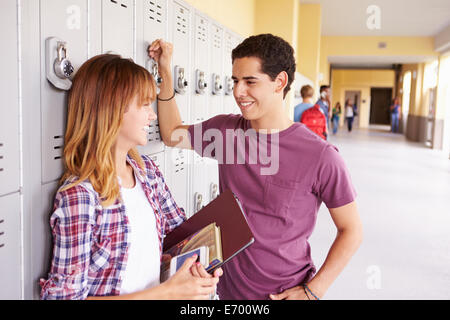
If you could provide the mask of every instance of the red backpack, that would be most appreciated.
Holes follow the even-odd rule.
[[[304,124],[312,131],[318,135],[326,141],[326,128],[327,124],[325,115],[318,104],[317,104],[312,107],[304,111],[300,120],[300,122]]]

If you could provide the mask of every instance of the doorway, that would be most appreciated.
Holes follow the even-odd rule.
[[[369,121],[370,124],[379,124],[390,125],[390,107],[392,98],[392,94],[393,88],[371,88],[370,118]]]
[[[360,123],[359,122],[360,109],[361,95],[361,91],[345,91],[344,109],[343,110],[345,115],[345,104],[347,100],[351,100],[350,101],[353,106],[354,113],[353,128],[359,128]]]

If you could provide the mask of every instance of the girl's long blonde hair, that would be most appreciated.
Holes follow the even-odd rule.
[[[65,172],[60,182],[75,177],[75,181],[65,186],[63,190],[68,189],[88,179],[96,192],[100,195],[102,205],[107,206],[112,204],[120,197],[120,187],[118,181],[114,159],[113,148],[123,119],[123,115],[134,98],[138,96],[139,105],[153,101],[156,96],[156,88],[154,80],[150,73],[144,68],[127,59],[124,59],[117,55],[106,54],[93,57],[81,66],[74,78],[72,87],[69,93],[67,125],[65,137],[64,158]],[[132,148],[128,153],[144,170],[144,164],[137,150]]]

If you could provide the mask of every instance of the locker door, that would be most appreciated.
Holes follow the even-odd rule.
[[[2,1],[2,19],[0,19],[0,27],[2,31],[0,34],[0,39],[2,46],[6,50],[2,50],[2,59],[0,59],[0,95],[3,101],[0,105],[0,195],[11,193],[19,190],[19,179],[20,175],[19,168],[20,161],[19,140],[19,104],[18,71],[17,28],[17,12],[15,0]]]
[[[102,0],[102,48],[104,53],[109,52],[119,54],[125,58],[130,58],[134,59],[134,9],[132,0]]]
[[[74,67],[75,72],[88,57],[87,36],[88,32],[87,27],[87,0],[63,0],[59,1],[45,0],[41,0],[40,4],[41,48],[41,119],[42,133],[41,137],[42,141],[41,147],[42,157],[42,182],[46,183],[57,179],[61,176],[63,169],[62,157],[63,153],[64,137],[66,124],[67,90],[57,88],[48,81],[46,69],[47,65],[52,63],[50,56],[56,54],[56,46],[46,50],[46,42],[49,38],[54,37],[66,42],[67,56]]]
[[[182,149],[172,148],[166,148],[165,154],[165,158],[166,182],[175,200],[179,206],[183,208],[189,216],[190,208],[188,198],[189,191],[188,176],[188,166],[187,151]]]
[[[190,121],[192,124],[204,121],[204,120],[208,119],[208,95],[210,82],[209,61],[209,33],[210,23],[208,19],[197,12],[194,14],[193,35],[193,53],[192,57],[193,65],[191,79],[192,84],[191,91],[192,96],[191,101],[191,114]]]
[[[188,123],[190,119],[189,107],[190,105],[190,88],[192,84],[190,82],[190,72],[191,58],[190,54],[191,46],[191,10],[189,6],[181,1],[178,0],[171,2],[171,19],[169,22],[169,29],[174,47],[173,60],[172,64],[174,69],[174,86],[177,92],[176,98],[180,113],[181,119],[183,123]],[[188,151],[175,148],[166,148],[166,168],[168,185],[176,201],[180,207],[184,208],[188,214],[190,211],[188,197],[189,192],[188,169]]]
[[[4,197],[0,197],[0,285],[0,299],[21,299],[21,243],[20,220],[20,198],[18,192]]]
[[[223,72],[223,28],[213,22],[211,25],[211,35],[210,48],[211,62],[210,69],[212,74],[210,78],[211,84],[211,89],[210,104],[211,110],[210,117],[223,113],[223,83],[224,79]]]
[[[210,24],[209,20],[198,12],[195,11],[193,21],[193,38],[192,73],[191,77],[193,85],[191,89],[191,124],[202,122],[207,119],[208,115],[209,81],[210,74],[209,69],[209,32]],[[201,157],[194,151],[189,151],[190,163],[190,188],[189,199],[191,208],[190,215],[196,213],[202,206],[206,205],[209,199],[206,184],[206,173],[205,168],[206,164],[205,159]]]
[[[223,28],[216,23],[212,22],[210,26],[210,33],[211,37],[209,42],[210,48],[210,68],[212,76],[210,77],[211,85],[209,107],[210,105],[210,110],[209,117],[211,117],[224,113],[223,106],[224,94],[223,58]],[[214,159],[206,158],[204,159],[206,166],[206,182],[205,186],[207,190],[206,203],[207,203],[214,199],[213,193],[214,193],[215,197],[218,193],[218,162]],[[216,189],[217,192],[211,192]]]
[[[188,6],[178,1],[173,1],[172,12],[172,19],[170,23],[170,26],[172,30],[172,39],[174,47],[173,57],[174,77],[174,86],[178,93],[176,97],[181,117],[183,123],[187,123],[190,118],[189,112],[190,98],[190,88],[192,85],[189,81],[191,78],[190,73],[191,27],[190,28],[191,21],[190,10]]]
[[[32,273],[32,278],[33,294],[35,299],[39,298],[40,291],[39,280],[41,278],[46,278],[49,271],[53,246],[52,245],[52,235],[49,222],[51,214],[53,213],[53,205],[55,196],[59,183],[57,181],[43,185],[41,186],[41,209],[40,214],[34,214],[31,218],[32,233],[31,238],[31,259],[32,263],[31,267]]]
[[[161,39],[168,40],[168,5],[167,0],[145,0],[143,3],[143,38],[141,42],[138,42],[137,48],[142,52],[143,58],[143,65],[154,77],[157,81],[159,76],[156,63],[152,60],[148,58],[147,51],[148,45],[157,39]],[[150,131],[148,135],[148,144],[143,147],[139,147],[140,152],[146,154],[154,154],[164,151],[165,146],[161,139],[158,119],[150,124]],[[157,112],[157,104],[155,100],[152,106],[156,114]]]
[[[207,176],[206,181],[206,185],[207,191],[205,192],[206,194],[206,198],[205,202],[208,203],[213,200],[218,196],[219,192],[219,178],[218,165],[218,161],[210,158],[204,158],[204,159],[206,166],[206,172]]]
[[[241,37],[235,34],[234,33],[233,42],[233,49],[237,47],[244,39]],[[237,104],[235,99],[233,106],[234,113],[239,114],[241,113],[241,108],[240,110]],[[231,62],[231,55],[230,57],[230,64]],[[233,68],[233,65],[230,66]]]
[[[231,54],[234,47],[233,35],[229,32],[227,30],[224,34],[224,45],[223,68],[225,77],[224,82],[224,113],[235,113],[236,109],[234,108],[237,107],[233,94],[233,90],[234,84],[232,78],[232,71]]]

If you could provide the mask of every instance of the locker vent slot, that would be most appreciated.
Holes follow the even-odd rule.
[[[185,158],[184,155],[183,150],[181,150],[178,152],[178,156],[175,159],[175,173],[177,173],[182,171],[186,168],[184,168],[185,164],[184,159]]]
[[[228,33],[225,40],[225,46],[226,52],[233,52],[231,51],[235,48],[233,48],[233,44],[231,36]]]
[[[221,49],[222,46],[221,41],[222,43],[222,38],[220,34],[220,29],[216,28],[215,27],[215,31],[213,37],[213,46],[218,49]]]
[[[200,23],[200,25],[198,25],[197,32],[197,39],[204,42],[207,42],[206,28],[206,24],[204,20],[202,19]]]
[[[177,13],[176,20],[176,30],[181,33],[183,34],[187,34],[187,12],[182,8],[180,8]]]
[[[123,3],[120,3],[120,7],[122,7],[126,9],[127,7],[128,9],[128,5]],[[111,2],[112,3],[118,5],[119,5],[119,2],[115,0],[110,0]]]
[[[64,137],[61,135],[58,135],[54,136],[54,141],[53,148],[55,151],[53,155],[54,155],[54,160],[57,160],[62,159],[63,150],[64,146],[64,140],[63,142]]]
[[[3,172],[4,170],[3,165],[1,160],[5,159],[4,158],[2,147],[5,145],[2,143],[0,143],[0,172]]]
[[[164,13],[163,8],[160,2],[155,0],[151,1],[149,1],[149,17],[150,19],[155,21],[158,23],[164,23]]]
[[[0,221],[0,248],[4,247],[5,246],[4,241],[4,231],[1,231],[3,227],[4,220],[2,218]]]
[[[156,156],[152,156],[150,157],[151,159],[154,163],[159,170],[160,168],[160,164],[158,160],[158,157]]]

